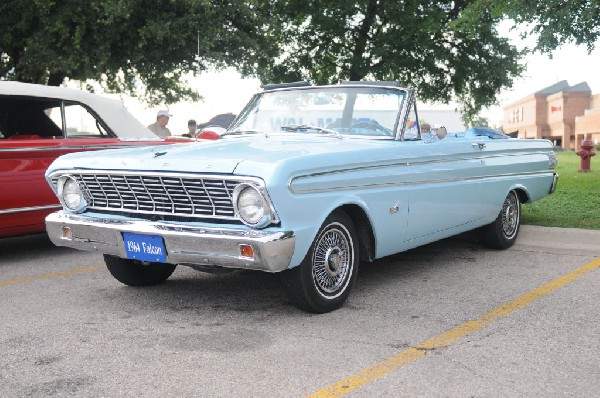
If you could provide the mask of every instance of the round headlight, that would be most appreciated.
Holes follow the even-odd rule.
[[[245,187],[239,194],[237,201],[237,206],[240,217],[242,218],[244,222],[254,225],[260,222],[265,214],[265,205],[263,197],[257,190],[252,187]]]
[[[67,209],[71,211],[78,212],[82,211],[85,206],[85,201],[83,197],[83,193],[77,183],[72,177],[68,176],[63,178],[59,183],[59,196],[63,204]]]
[[[255,184],[245,182],[236,186],[233,192],[233,201],[236,213],[244,223],[252,227],[261,228],[266,226],[273,221],[273,212],[265,193]]]

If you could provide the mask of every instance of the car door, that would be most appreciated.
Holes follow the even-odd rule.
[[[448,142],[426,143],[421,141],[412,143],[415,157],[408,167],[410,173],[409,196],[409,213],[406,239],[411,240],[446,231],[474,222],[482,217],[482,191],[479,177],[483,169],[481,162],[473,148],[469,142]]]
[[[418,117],[414,116],[415,122],[411,122],[409,114],[409,121],[406,125],[414,135],[410,139],[403,142],[407,149],[406,186],[408,193],[409,211],[407,229],[405,239],[409,241],[417,239],[434,240],[436,236],[447,235],[453,230],[474,222],[482,217],[483,210],[480,177],[483,170],[479,149],[474,147],[469,140],[448,138],[441,140],[422,140],[418,134]]]

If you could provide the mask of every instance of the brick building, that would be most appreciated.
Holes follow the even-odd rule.
[[[504,107],[503,129],[505,133],[522,138],[544,138],[553,141],[556,146],[573,150],[578,149],[582,139],[590,139],[596,143],[600,143],[600,94],[592,95],[589,85],[584,82],[571,87],[566,80],[552,85]]]

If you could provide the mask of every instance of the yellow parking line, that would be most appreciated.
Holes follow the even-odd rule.
[[[75,269],[48,274],[24,278],[15,279],[11,280],[4,281],[0,281],[0,286],[3,286],[17,284],[30,282],[43,279],[55,278],[56,277],[76,274],[84,272],[93,271],[105,268],[105,264],[100,266],[93,266],[82,268]]]
[[[523,295],[485,314],[474,320],[469,321],[453,329],[439,335],[361,371],[341,381],[324,388],[308,396],[310,397],[340,397],[379,379],[400,368],[426,356],[432,350],[446,347],[461,338],[475,332],[508,315],[515,311],[524,307],[562,287],[591,271],[600,268],[600,258],[578,268],[573,271],[558,278],[553,281]]]

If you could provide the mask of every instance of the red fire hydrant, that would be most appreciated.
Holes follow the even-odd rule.
[[[590,166],[591,162],[591,157],[597,154],[592,150],[593,146],[594,146],[590,140],[585,140],[581,145],[581,150],[575,154],[581,157],[579,172],[590,172],[591,170]]]

